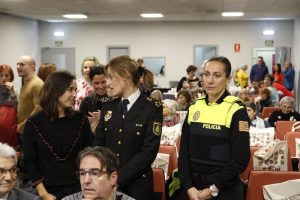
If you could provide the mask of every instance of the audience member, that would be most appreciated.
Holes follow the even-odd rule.
[[[238,71],[237,78],[239,85],[242,88],[247,88],[248,86],[249,74],[248,76],[247,71],[248,65],[244,64],[243,63],[240,67],[240,70]]]
[[[137,60],[138,66],[142,67],[146,67],[144,66],[144,62],[143,58],[138,58]]]
[[[294,82],[295,74],[295,70],[294,70],[291,62],[286,61],[284,67],[283,73],[284,79],[284,86],[290,91],[292,91],[294,88]]]
[[[117,171],[118,167],[118,159],[116,155],[109,149],[105,147],[87,147],[79,153],[78,158],[78,164],[79,170],[78,174],[81,186],[81,192],[79,192],[63,198],[62,200],[83,200],[81,199],[94,200],[100,199],[107,200],[134,200],[134,199],[120,192],[116,191],[117,187],[118,173]]]
[[[79,109],[81,102],[84,98],[92,93],[94,89],[93,89],[89,75],[91,68],[93,68],[95,66],[100,64],[97,58],[93,56],[89,56],[85,58],[84,59],[81,65],[81,72],[83,77],[76,80],[77,84],[77,93],[75,105],[75,110],[79,110]]]
[[[161,91],[156,89],[155,91],[154,89],[150,95],[150,97],[159,101],[162,101],[163,100],[163,96]]]
[[[80,105],[80,112],[81,112],[87,115],[91,126],[92,132],[95,133],[96,125],[97,127],[100,118],[100,114],[102,106],[102,102],[107,98],[106,87],[106,79],[104,66],[96,66],[92,68],[91,69],[89,74],[91,82],[91,83],[94,89],[93,93],[85,97],[82,101]]]
[[[100,146],[105,146],[111,149],[120,159],[120,164],[118,185],[120,190],[138,200],[153,200],[153,179],[151,165],[155,158],[159,149],[163,119],[161,102],[148,98],[142,94],[138,87],[142,79],[145,87],[153,83],[153,74],[145,68],[139,67],[136,61],[128,56],[120,56],[112,59],[106,67],[107,73],[107,92],[109,96],[118,97],[108,101],[103,104],[99,123],[96,130],[96,136],[94,144]]]
[[[274,82],[272,83],[274,84],[272,84],[274,88],[276,88],[278,95],[280,99],[285,96],[289,96],[294,98],[294,94],[292,92],[285,88],[285,86],[281,84]]]
[[[199,78],[195,76],[197,68],[193,65],[191,65],[186,69],[187,75],[186,77],[182,77],[178,84],[177,89],[176,91],[178,92],[182,89],[188,89],[192,92],[199,89]]]
[[[283,97],[280,101],[280,110],[278,111],[274,111],[270,116],[268,119],[269,124],[274,127],[276,126],[276,122],[279,121],[300,121],[300,114],[294,110],[295,104],[295,102],[293,98],[291,97],[285,96],[287,97]]]
[[[176,119],[175,116],[177,105],[176,101],[174,100],[168,99],[164,99],[163,102],[163,126],[167,126],[168,127],[173,126],[179,121],[174,121],[180,119]]]
[[[16,151],[10,146],[6,144],[0,142],[0,199],[3,200],[39,200],[41,199],[37,196],[32,194],[15,187],[17,180],[17,158]]]
[[[258,112],[256,104],[251,102],[245,102],[245,105],[247,109],[247,113],[249,117],[251,122],[250,125],[251,126],[257,128],[266,128],[270,127],[270,123],[269,125],[268,121],[261,119],[257,114]]]
[[[270,107],[275,106],[270,97],[270,90],[266,87],[262,87],[264,88],[260,88],[259,93],[259,95],[255,101],[256,104],[258,108],[260,115],[262,112],[264,107]]]
[[[178,92],[177,97],[177,102],[178,102],[177,106],[177,110],[180,111],[187,111],[191,102],[192,102],[192,98],[190,93],[189,92],[185,90],[182,90]]]
[[[237,69],[236,67],[235,71],[234,69],[232,73],[233,81],[234,85],[237,87],[241,86],[239,84],[238,78],[238,74],[240,70],[239,66]]]
[[[51,74],[57,70],[56,65],[51,63],[42,63],[40,67],[37,74],[39,78],[45,82],[46,78]]]
[[[281,69],[281,65],[280,63],[276,63],[276,65],[274,67],[274,82],[275,82],[282,85],[285,83],[283,83],[284,79],[283,74]]]
[[[276,106],[280,105],[279,104],[279,96],[275,87],[273,87],[274,77],[272,75],[268,74],[266,76],[265,74],[264,83],[265,87],[267,87],[270,91],[270,96],[272,103]]]
[[[16,131],[17,127],[17,114],[16,114],[18,102],[16,92],[13,85],[14,75],[12,68],[8,65],[0,65],[0,114],[1,112],[0,121],[0,142],[4,143],[8,143],[11,146],[16,147],[18,144],[18,140]]]
[[[251,86],[249,90],[249,91],[251,95],[258,95],[259,93],[259,81],[258,80],[254,80],[251,82]]]
[[[249,102],[250,100],[250,95],[249,90],[244,88],[245,89],[241,89],[241,91],[239,93],[238,97],[244,102]]]
[[[17,61],[17,66],[18,76],[22,78],[22,85],[20,93],[17,114],[18,125],[17,130],[18,133],[23,133],[24,126],[28,117],[33,114],[39,111],[40,110],[39,105],[39,97],[40,91],[43,85],[43,81],[34,73],[35,71],[35,61],[32,57],[28,56],[24,55],[26,56],[21,56]]]
[[[265,64],[265,63],[262,56],[259,56],[257,59],[257,64],[253,65],[250,72],[250,81],[256,80],[260,81],[264,80],[264,76],[269,73],[268,68]]]
[[[91,145],[92,139],[92,135],[90,125],[85,115],[72,109],[75,103],[77,85],[75,77],[68,72],[64,71],[53,72],[47,79],[41,91],[40,100],[40,105],[43,110],[29,117],[25,126],[23,140],[24,162],[25,167],[33,184],[36,188],[39,195],[43,200],[58,199],[76,192],[80,191],[80,185],[79,181],[76,177],[76,158],[78,153],[87,146]]]
[[[180,146],[178,169],[180,182],[190,199],[228,199],[243,200],[243,189],[240,175],[247,166],[250,156],[249,133],[249,125],[250,121],[243,103],[237,98],[230,95],[226,89],[231,80],[231,64],[227,58],[221,56],[217,56],[212,58],[206,63],[203,77],[204,85],[207,91],[207,95],[198,99],[194,104],[190,106],[187,118],[183,124]]]

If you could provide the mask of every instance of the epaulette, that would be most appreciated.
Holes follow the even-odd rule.
[[[102,101],[102,103],[111,102],[116,100],[120,98],[118,97],[104,97],[99,100]]]
[[[150,97],[147,97],[147,100],[153,104],[157,107],[161,107],[163,104],[163,102]]]

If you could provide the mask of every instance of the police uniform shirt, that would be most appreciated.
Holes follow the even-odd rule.
[[[207,96],[200,98],[189,108],[189,112],[182,129],[181,145],[179,157],[179,175],[182,184],[185,190],[196,186],[193,179],[194,174],[198,174],[211,184],[215,184],[220,191],[235,184],[240,173],[244,170],[248,163],[250,155],[249,134],[249,127],[250,121],[245,108],[242,102],[225,91],[225,92],[216,102],[212,103],[208,102]]]
[[[151,165],[157,154],[159,148],[163,117],[162,114],[162,103],[151,98],[148,98],[138,91],[128,98],[130,103],[127,106],[128,111],[124,118],[122,117],[121,98],[116,98],[103,103],[100,120],[96,130],[96,136],[94,141],[94,145],[105,146],[111,149],[118,156],[120,163],[119,178],[118,180],[119,188],[127,188],[134,185],[139,180],[138,186],[135,185],[134,191],[144,191],[148,188],[153,188],[152,172]],[[133,194],[127,193],[131,196],[135,198]]]

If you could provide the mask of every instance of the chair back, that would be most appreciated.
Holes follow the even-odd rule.
[[[159,168],[152,168],[153,174],[154,191],[156,193],[160,193],[161,195],[161,200],[165,200],[166,199],[165,188],[165,180],[164,173],[163,169]]]
[[[291,132],[293,124],[297,121],[277,121],[275,127],[275,139],[284,140],[286,136],[287,131],[288,132]]]
[[[168,174],[167,174],[169,178],[172,174],[173,170],[177,168],[177,151],[175,146],[171,145],[160,145],[159,149],[159,153],[163,153],[171,155],[169,157],[169,159]]]
[[[296,143],[295,139],[298,138],[300,139],[300,132],[287,132],[286,137],[287,142],[290,153],[292,158],[295,157],[299,157],[299,155],[296,155]]]
[[[287,172],[281,171],[252,171],[251,170],[248,184],[247,195],[246,200],[263,200],[263,193],[262,186],[270,184],[278,183],[294,179],[300,179],[300,172],[290,171],[285,171]]]
[[[280,108],[278,107],[264,107],[262,112],[261,117],[263,119],[268,118],[273,111],[280,110]]]

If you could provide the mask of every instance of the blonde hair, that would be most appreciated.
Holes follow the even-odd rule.
[[[144,67],[139,66],[137,62],[133,59],[126,55],[123,56],[119,56],[114,58],[110,61],[106,67],[106,69],[109,68],[116,72],[120,77],[126,76],[126,74],[127,74],[131,75],[127,78],[130,78],[134,84],[134,85],[138,86],[142,83],[145,89],[149,90],[153,88],[154,84],[154,77],[153,73]]]

